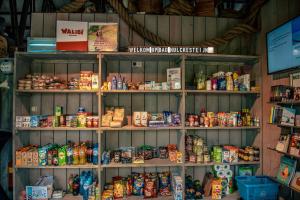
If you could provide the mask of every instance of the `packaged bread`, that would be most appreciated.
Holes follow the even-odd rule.
[[[123,121],[124,120],[125,110],[124,108],[115,108],[113,117],[113,121]]]
[[[133,125],[139,127],[141,126],[141,112],[134,112],[133,115]]]

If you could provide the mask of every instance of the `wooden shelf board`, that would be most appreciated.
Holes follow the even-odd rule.
[[[278,181],[276,177],[268,177],[275,182],[276,182],[284,186],[289,188],[294,191],[300,193],[300,190],[299,190],[288,185],[281,183],[283,182]]]
[[[111,90],[109,91],[102,91],[100,92],[104,94],[115,93],[181,93],[185,90]]]
[[[16,56],[19,60],[21,57],[41,62],[45,62],[60,61],[65,62],[72,61],[76,62],[85,61],[97,61],[97,55],[100,53],[96,52],[72,52],[62,51],[58,51],[56,52],[44,52],[46,53],[40,52],[16,52]]]
[[[98,131],[96,130],[103,131],[150,131],[171,130],[253,130],[260,129],[260,127],[210,127],[185,127],[185,128],[181,126],[159,127],[142,127],[128,126],[124,126],[120,128],[101,127],[99,128],[81,128],[61,127],[53,127],[39,128],[41,127],[35,128],[16,128],[17,131]]]
[[[240,195],[238,191],[235,191],[234,193],[227,195],[222,198],[222,200],[239,200],[240,199]],[[212,200],[212,197],[210,196],[208,197],[204,197],[203,200]]]
[[[289,101],[287,102],[268,102],[272,104],[283,105],[300,105],[300,101]]]
[[[92,90],[75,90],[61,89],[63,90],[53,89],[37,90],[32,90],[34,89],[28,90],[18,90],[17,88],[16,92],[21,93],[96,93],[99,91],[97,90],[98,91]]]
[[[50,198],[50,200],[83,200],[83,197],[80,195],[75,196],[71,194],[65,194],[63,198],[58,198],[60,199],[54,198]]]
[[[103,56],[104,60],[114,60],[133,61],[176,61],[180,59],[182,55],[183,54],[163,53],[139,53],[121,52],[104,52],[100,54]]]
[[[37,127],[39,128],[16,128],[16,130],[21,131],[96,131],[100,129],[98,128],[79,128],[63,127],[51,127],[41,128]]]
[[[217,90],[185,90],[185,92],[190,93],[197,93],[212,94],[246,94],[244,95],[249,94],[260,94],[260,92],[258,91],[233,91]]]
[[[258,165],[261,163],[258,161],[240,161],[236,163],[218,163],[214,162],[204,163],[192,163],[188,162],[184,164],[184,166],[189,167],[197,167],[208,166],[219,165],[223,164],[232,165]]]
[[[284,155],[298,159],[300,159],[300,156],[296,156],[288,153],[276,150],[275,148],[267,147],[267,149],[277,152]]]
[[[135,93],[164,93],[169,94],[176,93],[181,93],[185,92],[189,94],[197,93],[210,94],[235,94],[239,95],[256,94],[260,94],[260,92],[258,91],[237,91],[239,92],[231,91],[220,91],[194,90],[112,90],[108,91],[102,91],[99,93],[107,94],[116,93],[120,94],[125,93],[125,94],[130,93],[128,94]],[[21,90],[17,89],[16,92],[19,93],[98,93],[98,90],[81,90],[55,89],[35,90],[32,89],[28,90]]]
[[[120,128],[101,127],[100,130],[105,131],[137,131],[141,130],[139,131],[156,130],[180,130],[184,128],[181,126],[164,127],[138,127],[132,126],[128,125],[130,126],[124,126]]]
[[[157,200],[172,200],[174,199],[173,194],[170,196],[159,196],[156,198],[152,198],[150,199]],[[126,197],[126,200],[142,200],[145,198],[142,196],[135,196],[131,195],[133,196]]]
[[[221,127],[217,126],[219,127],[185,127],[185,129],[190,130],[239,130],[248,129],[246,130],[251,129],[260,129],[260,127],[255,126],[251,126],[235,127]]]
[[[168,167],[183,166],[183,164],[181,163],[172,162],[168,159],[163,159],[156,158],[149,160],[145,160],[145,163],[140,164],[128,163],[130,164],[115,163],[111,162],[110,164],[105,165],[101,165],[101,167],[106,168],[128,168],[135,167],[133,168],[144,167]]]
[[[193,61],[212,62],[219,62],[226,63],[226,62],[252,64],[254,64],[258,62],[259,58],[258,56],[246,55],[236,55],[212,54],[188,54],[186,57],[186,61]]]
[[[92,165],[88,164],[90,165],[73,165],[57,166],[15,166],[15,168],[24,169],[77,169],[82,168],[86,169],[93,168],[97,168],[100,166],[98,165]]]
[[[299,129],[300,127],[300,126],[294,126],[284,125],[273,123],[268,123],[270,122],[266,123],[270,125],[275,125],[279,127],[292,128]]]

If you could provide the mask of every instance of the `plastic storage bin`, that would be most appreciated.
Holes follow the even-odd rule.
[[[275,200],[277,199],[279,184],[273,181],[269,178],[266,176],[237,176],[235,178],[237,182],[238,191],[239,191],[241,197],[245,200]]]

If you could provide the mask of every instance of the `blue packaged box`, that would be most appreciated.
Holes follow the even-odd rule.
[[[33,37],[29,37],[27,40],[27,52],[56,52],[56,38],[45,38]]]

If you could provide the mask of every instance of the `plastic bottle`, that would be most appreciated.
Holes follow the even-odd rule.
[[[117,90],[122,90],[123,88],[123,83],[121,75],[119,75],[117,81]]]
[[[82,171],[82,173],[81,173],[79,178],[80,178],[79,182],[80,180],[79,184],[80,182],[79,186],[80,185],[79,191],[80,195],[83,195],[83,184],[87,175],[87,172],[86,171]]]
[[[111,88],[112,90],[116,90],[117,88],[117,78],[114,76],[112,79]]]
[[[108,82],[108,91],[112,90],[112,86],[111,82]]]
[[[73,163],[73,148],[71,143],[69,143],[67,149],[67,165],[72,165]]]
[[[231,72],[227,72],[226,75],[226,90],[229,91],[233,91],[234,89],[233,81],[232,74]]]
[[[91,142],[88,142],[87,144],[87,148],[86,153],[87,163],[92,163],[93,161],[93,147]]]
[[[93,145],[93,164],[96,165],[98,164],[98,143],[97,143]]]
[[[69,193],[73,193],[73,180],[74,178],[72,173],[69,177],[67,187],[67,192]]]
[[[76,196],[79,194],[80,190],[80,181],[78,175],[76,175],[73,180],[72,187],[72,193],[75,197]]]
[[[73,165],[78,165],[79,163],[79,146],[77,145],[75,145],[73,151]]]
[[[79,164],[81,165],[85,165],[86,163],[86,152],[87,148],[85,143],[82,143],[79,149]]]
[[[88,173],[88,174],[83,181],[83,200],[88,200],[89,198],[89,188],[91,187],[92,183],[92,177],[90,173]]]

